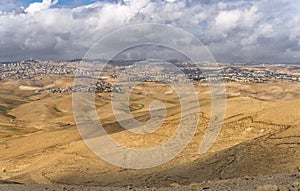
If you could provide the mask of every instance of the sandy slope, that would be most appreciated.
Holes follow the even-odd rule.
[[[227,92],[226,118],[221,132],[217,140],[208,153],[201,155],[197,153],[210,117],[211,105],[208,96],[208,87],[204,85],[196,86],[200,104],[200,122],[196,133],[188,147],[169,163],[152,169],[138,170],[123,169],[109,164],[96,156],[83,142],[76,128],[72,114],[71,95],[43,94],[37,94],[33,91],[19,89],[20,83],[0,83],[0,119],[0,164],[1,168],[0,179],[26,183],[55,184],[96,185],[104,186],[165,187],[169,189],[174,182],[187,187],[194,182],[213,180],[237,178],[248,176],[295,173],[300,165],[300,136],[298,122],[300,118],[300,112],[296,106],[300,104],[300,86],[295,84],[244,84],[232,83],[226,84]],[[150,116],[148,111],[149,105],[154,99],[160,98],[165,104],[168,109],[167,117],[162,128],[147,136],[135,135],[124,130],[116,123],[112,113],[108,94],[103,94],[96,98],[97,109],[101,120],[111,137],[121,143],[131,147],[152,147],[168,139],[176,130],[180,117],[180,106],[176,96],[170,93],[166,94],[171,88],[161,85],[148,84],[137,88],[133,92],[130,103],[134,109],[133,114],[139,121],[147,121]],[[286,180],[291,175],[285,175],[282,180]],[[11,188],[3,186],[0,190]],[[15,186],[17,190],[23,186]],[[60,190],[61,185],[54,188]],[[138,107],[141,103],[144,107]]]

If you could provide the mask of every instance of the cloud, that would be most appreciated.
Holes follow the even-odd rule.
[[[118,28],[141,23],[151,23],[170,24],[184,29],[196,35],[200,40],[206,44],[218,61],[227,62],[300,62],[300,4],[292,0],[275,1],[267,0],[239,0],[235,1],[199,0],[128,0],[111,3],[107,1],[93,3],[89,5],[72,8],[52,8],[58,1],[44,0],[40,3],[36,2],[29,5],[24,12],[0,12],[0,61],[32,58],[41,59],[68,59],[81,58],[89,48],[97,41]],[[118,46],[115,42],[111,42],[109,46]]]
[[[237,27],[238,27],[239,23],[237,22],[241,19],[242,13],[240,10],[231,10],[229,11],[220,11],[220,13],[216,16],[215,20],[216,28],[225,32],[230,31]]]
[[[35,2],[30,4],[25,10],[26,13],[32,13],[37,12],[43,10],[49,9],[52,6],[57,4],[58,2],[58,0],[44,0],[41,2]]]

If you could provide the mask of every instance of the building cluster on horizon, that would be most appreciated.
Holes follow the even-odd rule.
[[[78,86],[60,88],[60,87],[46,89],[44,90],[38,90],[37,93],[54,93],[65,94],[75,92],[93,92],[97,93],[108,92],[117,91],[117,88],[115,87],[111,84],[107,82],[103,81],[97,81],[96,85],[76,85]]]
[[[300,83],[300,74],[280,71],[272,70],[272,66],[268,67],[259,67],[235,65],[220,65],[220,67],[212,67],[208,64],[204,64],[202,70],[194,62],[177,62],[172,65],[153,64],[146,65],[148,64],[137,65],[137,63],[128,64],[127,60],[125,65],[119,61],[119,62],[107,65],[102,71],[104,72],[112,78],[118,78],[119,81],[124,82],[146,82],[175,83],[184,83],[188,82],[199,83],[206,83],[208,78],[212,82],[220,80],[227,82],[254,83],[282,82]],[[90,66],[96,63],[88,63],[85,68],[79,68],[80,61],[68,62],[40,61],[35,61],[24,61],[0,64],[0,81],[11,80],[34,80],[38,77],[42,77],[46,75],[55,75],[57,78],[69,75],[73,77],[77,74],[84,76],[82,77],[99,76],[100,70]],[[100,76],[96,84],[92,85],[59,88],[57,87],[39,91],[39,92],[56,93],[66,93],[82,91],[89,92],[104,92],[121,91],[108,82],[106,77]]]
[[[4,63],[0,64],[0,80],[13,79],[17,80],[28,79],[32,79],[38,76],[42,76],[51,74],[58,75],[74,74],[78,65],[78,61],[77,63],[73,62],[65,62],[43,61],[36,61],[33,60],[29,61],[22,61],[18,62]]]
[[[276,72],[268,70],[261,70],[250,68],[252,69],[245,69],[237,67],[227,67],[223,69],[223,80],[226,82],[234,82],[255,83],[259,83],[278,82],[283,81],[287,82],[296,83],[300,83],[300,75],[298,74],[293,74],[280,72]]]

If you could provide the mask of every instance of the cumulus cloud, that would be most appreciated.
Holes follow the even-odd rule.
[[[52,6],[57,4],[58,2],[58,0],[44,0],[41,2],[35,2],[30,4],[25,10],[25,12],[29,13],[33,13],[39,11],[48,9]]]
[[[121,0],[113,2],[97,2],[89,5],[72,8],[53,8],[57,0],[44,0],[40,3],[36,2],[29,5],[24,12],[0,12],[0,60],[16,60],[32,58],[41,59],[68,59],[81,58],[93,43],[120,27],[142,23],[151,23],[170,24],[184,29],[196,35],[207,46],[218,61],[231,62],[300,62],[300,4],[292,0],[275,1],[267,0],[239,0],[233,1],[209,0]],[[113,41],[109,46],[117,46]]]

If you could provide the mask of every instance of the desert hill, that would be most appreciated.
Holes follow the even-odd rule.
[[[191,142],[181,153],[168,163],[151,169],[139,170],[125,169],[113,166],[96,156],[86,145],[82,140],[76,127],[72,113],[72,94],[62,94],[40,93],[32,89],[20,88],[25,82],[6,82],[0,84],[0,120],[0,163],[1,169],[0,176],[2,180],[31,184],[57,184],[113,186],[124,187],[128,186],[141,187],[169,187],[175,182],[185,187],[194,182],[203,182],[245,177],[270,176],[274,174],[285,174],[296,173],[300,164],[300,158],[299,147],[300,143],[299,122],[300,113],[297,108],[300,103],[300,86],[296,84],[275,83],[271,85],[256,84],[227,83],[226,114],[221,133],[211,149],[206,154],[198,154],[200,144],[205,130],[209,121],[211,109],[209,87],[203,84],[196,86],[200,107],[200,118],[197,131]],[[167,115],[162,128],[147,136],[135,135],[122,129],[116,122],[111,109],[109,92],[96,95],[97,112],[101,121],[112,138],[131,147],[152,147],[168,139],[175,130],[180,119],[180,107],[177,96],[171,92],[169,86],[146,83],[133,90],[130,100],[130,108],[134,117],[141,122],[148,120],[150,116],[148,111],[150,103],[154,100],[160,98],[167,108]],[[42,85],[47,86],[54,84],[58,87],[61,82],[55,82],[49,80]]]

